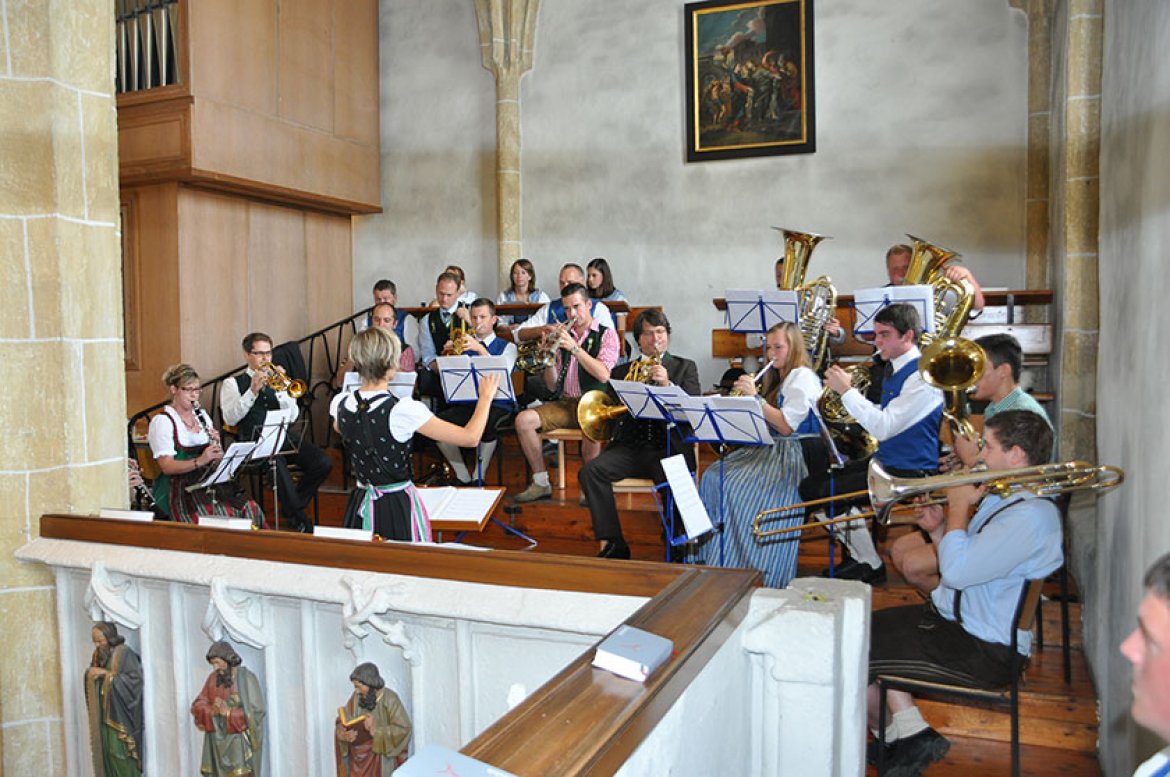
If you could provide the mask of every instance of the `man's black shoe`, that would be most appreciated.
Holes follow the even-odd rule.
[[[857,580],[872,585],[881,585],[887,581],[887,574],[884,564],[874,567],[868,564],[856,562],[846,569],[839,569],[834,577],[845,580]]]
[[[622,540],[609,540],[597,555],[598,558],[621,559],[631,559],[631,554],[628,545]]]
[[[835,567],[822,569],[821,577],[834,577],[839,578],[845,576],[846,573],[853,571],[860,565],[857,561],[850,557],[846,556]],[[845,578],[849,580],[854,578]]]
[[[927,766],[942,759],[949,750],[950,744],[948,740],[932,728],[928,727],[916,734],[899,740],[891,746],[891,751],[887,753],[885,774],[889,777],[919,777]]]
[[[867,764],[876,766],[878,761],[878,755],[880,743],[875,739],[866,743],[866,762]],[[884,743],[885,765],[889,765],[893,756],[894,743]]]

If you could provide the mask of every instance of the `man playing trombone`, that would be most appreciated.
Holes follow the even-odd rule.
[[[876,732],[879,694],[874,678],[885,673],[982,689],[1010,685],[1015,666],[1010,645],[1023,585],[1054,572],[1063,562],[1060,515],[1055,503],[1022,487],[1009,495],[988,494],[986,485],[970,485],[970,475],[955,475],[966,483],[946,488],[946,509],[937,505],[919,507],[921,522],[934,526],[942,580],[925,604],[878,609],[873,615],[870,650],[868,707],[870,727]],[[991,482],[995,473],[1048,463],[1054,437],[1046,421],[1035,413],[1009,409],[986,421],[983,456]],[[888,774],[915,775],[947,753],[949,742],[927,725],[909,693],[888,690],[889,713],[884,759]],[[1031,633],[1018,634],[1019,652],[1027,657],[1031,646]],[[873,747],[866,757],[878,757]]]
[[[923,327],[917,310],[909,304],[897,303],[884,308],[874,317],[875,345],[886,366],[879,405],[870,401],[851,385],[851,375],[838,365],[830,366],[825,375],[828,386],[839,394],[846,410],[879,444],[874,456],[888,472],[901,477],[923,477],[937,471],[939,431],[943,401],[943,392],[926,384],[917,370],[920,352],[916,344]],[[842,539],[852,557],[838,568],[836,576],[876,584],[885,581],[885,570],[866,525],[861,519],[844,524]],[[850,463],[835,476],[829,471],[813,473],[800,484],[801,499],[811,500],[865,489],[868,459]]]
[[[583,466],[578,475],[582,493],[590,508],[594,533],[601,544],[599,557],[629,559],[630,550],[623,537],[613,490],[613,482],[630,477],[649,477],[657,483],[665,480],[661,464],[668,447],[667,434],[671,436],[669,445],[671,452],[684,454],[690,468],[694,467],[692,448],[685,445],[677,428],[668,431],[666,422],[639,420],[625,415],[619,418],[610,443],[600,455]],[[657,386],[678,385],[689,395],[699,395],[701,391],[696,362],[667,352],[671,329],[667,316],[661,310],[649,309],[641,312],[635,319],[632,330],[643,358],[615,367],[612,378],[629,381],[635,369],[643,382]]]

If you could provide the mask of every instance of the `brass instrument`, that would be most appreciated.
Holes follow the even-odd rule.
[[[450,340],[451,344],[450,348],[444,350],[442,355],[446,356],[455,355],[462,355],[465,351],[468,344],[469,335],[467,324],[462,318],[458,318],[457,324],[452,326],[450,332]]]
[[[563,333],[568,331],[576,322],[576,316],[564,322],[558,323],[554,329],[542,337],[519,344],[516,367],[528,373],[536,374],[547,368],[554,366],[558,340]]]
[[[839,451],[850,459],[859,460],[870,456],[877,450],[878,442],[876,438],[862,427],[844,406],[841,395],[826,385],[817,401],[818,411],[832,438]],[[853,365],[847,371],[850,377],[851,386],[865,396],[871,385],[870,369],[872,361]]]
[[[752,375],[752,383],[758,385],[766,373],[771,369],[772,365],[770,360],[765,366]],[[744,392],[734,388],[733,388],[728,392],[728,396],[744,396]]]
[[[260,365],[258,369],[266,378],[268,387],[277,392],[285,391],[294,399],[299,398],[306,393],[307,387],[304,381],[291,378],[276,368],[272,362],[266,362]]]
[[[823,275],[806,285],[804,279],[813,250],[826,236],[773,227],[782,234],[785,244],[785,250],[781,278],[777,285],[780,289],[798,291],[800,329],[814,370],[820,372],[828,355],[828,337],[826,326],[835,313],[837,301],[837,292],[830,279]]]
[[[986,369],[987,358],[981,347],[971,340],[957,337],[938,338],[924,349],[919,360],[919,372],[926,384],[944,390],[946,398],[943,414],[956,433],[974,442],[978,436],[969,418],[970,413],[966,394],[978,381]]]
[[[1116,466],[1092,464],[1077,460],[1060,463],[1039,465],[1000,471],[981,469],[922,478],[900,478],[888,474],[877,461],[871,461],[867,479],[869,489],[760,511],[753,521],[753,534],[758,538],[801,531],[805,529],[870,518],[883,525],[888,525],[891,514],[896,506],[918,496],[962,485],[984,485],[988,492],[1002,497],[1021,491],[1028,491],[1038,496],[1046,497],[1079,491],[1105,492],[1121,485],[1125,478],[1124,470]],[[760,525],[767,515],[800,511],[809,507],[839,501],[853,500],[868,494],[873,510],[781,529],[761,530]],[[945,499],[927,503],[941,504]]]
[[[906,234],[912,243],[912,254],[904,282],[907,285],[929,285],[933,287],[934,309],[934,333],[923,331],[919,339],[919,346],[924,349],[935,339],[957,337],[966,325],[974,300],[974,290],[966,280],[952,281],[945,276],[946,268],[961,255],[956,252],[937,246],[912,235]]]
[[[612,399],[605,390],[594,389],[584,394],[579,401],[577,409],[577,417],[579,426],[586,437],[595,442],[607,442],[612,438],[613,430],[611,422],[628,412],[628,408],[618,400]],[[650,368],[662,364],[663,354],[652,354],[641,358],[631,364],[625,379],[634,382],[649,383],[651,379],[649,374]]]

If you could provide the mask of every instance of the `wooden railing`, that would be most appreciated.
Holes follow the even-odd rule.
[[[238,532],[159,522],[149,524],[63,515],[44,515],[39,525],[42,538],[178,551],[494,585],[650,597],[626,622],[672,639],[676,652],[645,684],[628,682],[591,667],[592,650],[587,651],[467,745],[462,752],[512,772],[525,775],[606,775],[614,773],[643,740],[744,619],[752,592],[760,585],[760,574],[752,570],[714,569],[633,561],[620,564],[585,558],[503,551],[476,553],[439,548],[333,540],[286,533]]]

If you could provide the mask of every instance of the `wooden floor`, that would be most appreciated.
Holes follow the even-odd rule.
[[[1080,604],[1070,606],[1072,661],[1072,683],[1066,686],[1063,675],[1059,602],[1047,599],[1043,605],[1045,648],[1036,650],[1025,678],[1021,708],[1022,774],[1027,775],[1100,775],[1096,754],[1097,732],[1097,700],[1080,647],[1081,621]],[[588,508],[580,505],[575,476],[581,462],[570,442],[566,490],[554,490],[552,500],[514,506],[509,497],[526,487],[527,470],[513,438],[504,442],[504,484],[509,490],[494,516],[539,541],[533,552],[593,556],[599,547],[592,534]],[[1009,717],[1004,713],[923,701],[921,708],[926,719],[952,742],[947,758],[926,771],[930,777],[1010,774]],[[623,530],[635,558],[662,561],[665,556],[662,528],[652,497],[644,493],[618,496]],[[340,525],[347,495],[341,484],[339,460],[330,481],[320,491],[318,522],[327,525]],[[802,542],[798,563],[800,576],[816,576],[828,565],[828,542],[815,534]],[[874,589],[874,609],[920,601],[919,595],[892,573],[889,582]],[[465,542],[495,548],[522,549],[526,543],[491,523],[482,534],[466,537]],[[496,483],[497,469],[494,463],[486,477],[489,486]],[[555,468],[550,461],[551,473],[555,481]],[[711,462],[708,450],[701,453]]]

